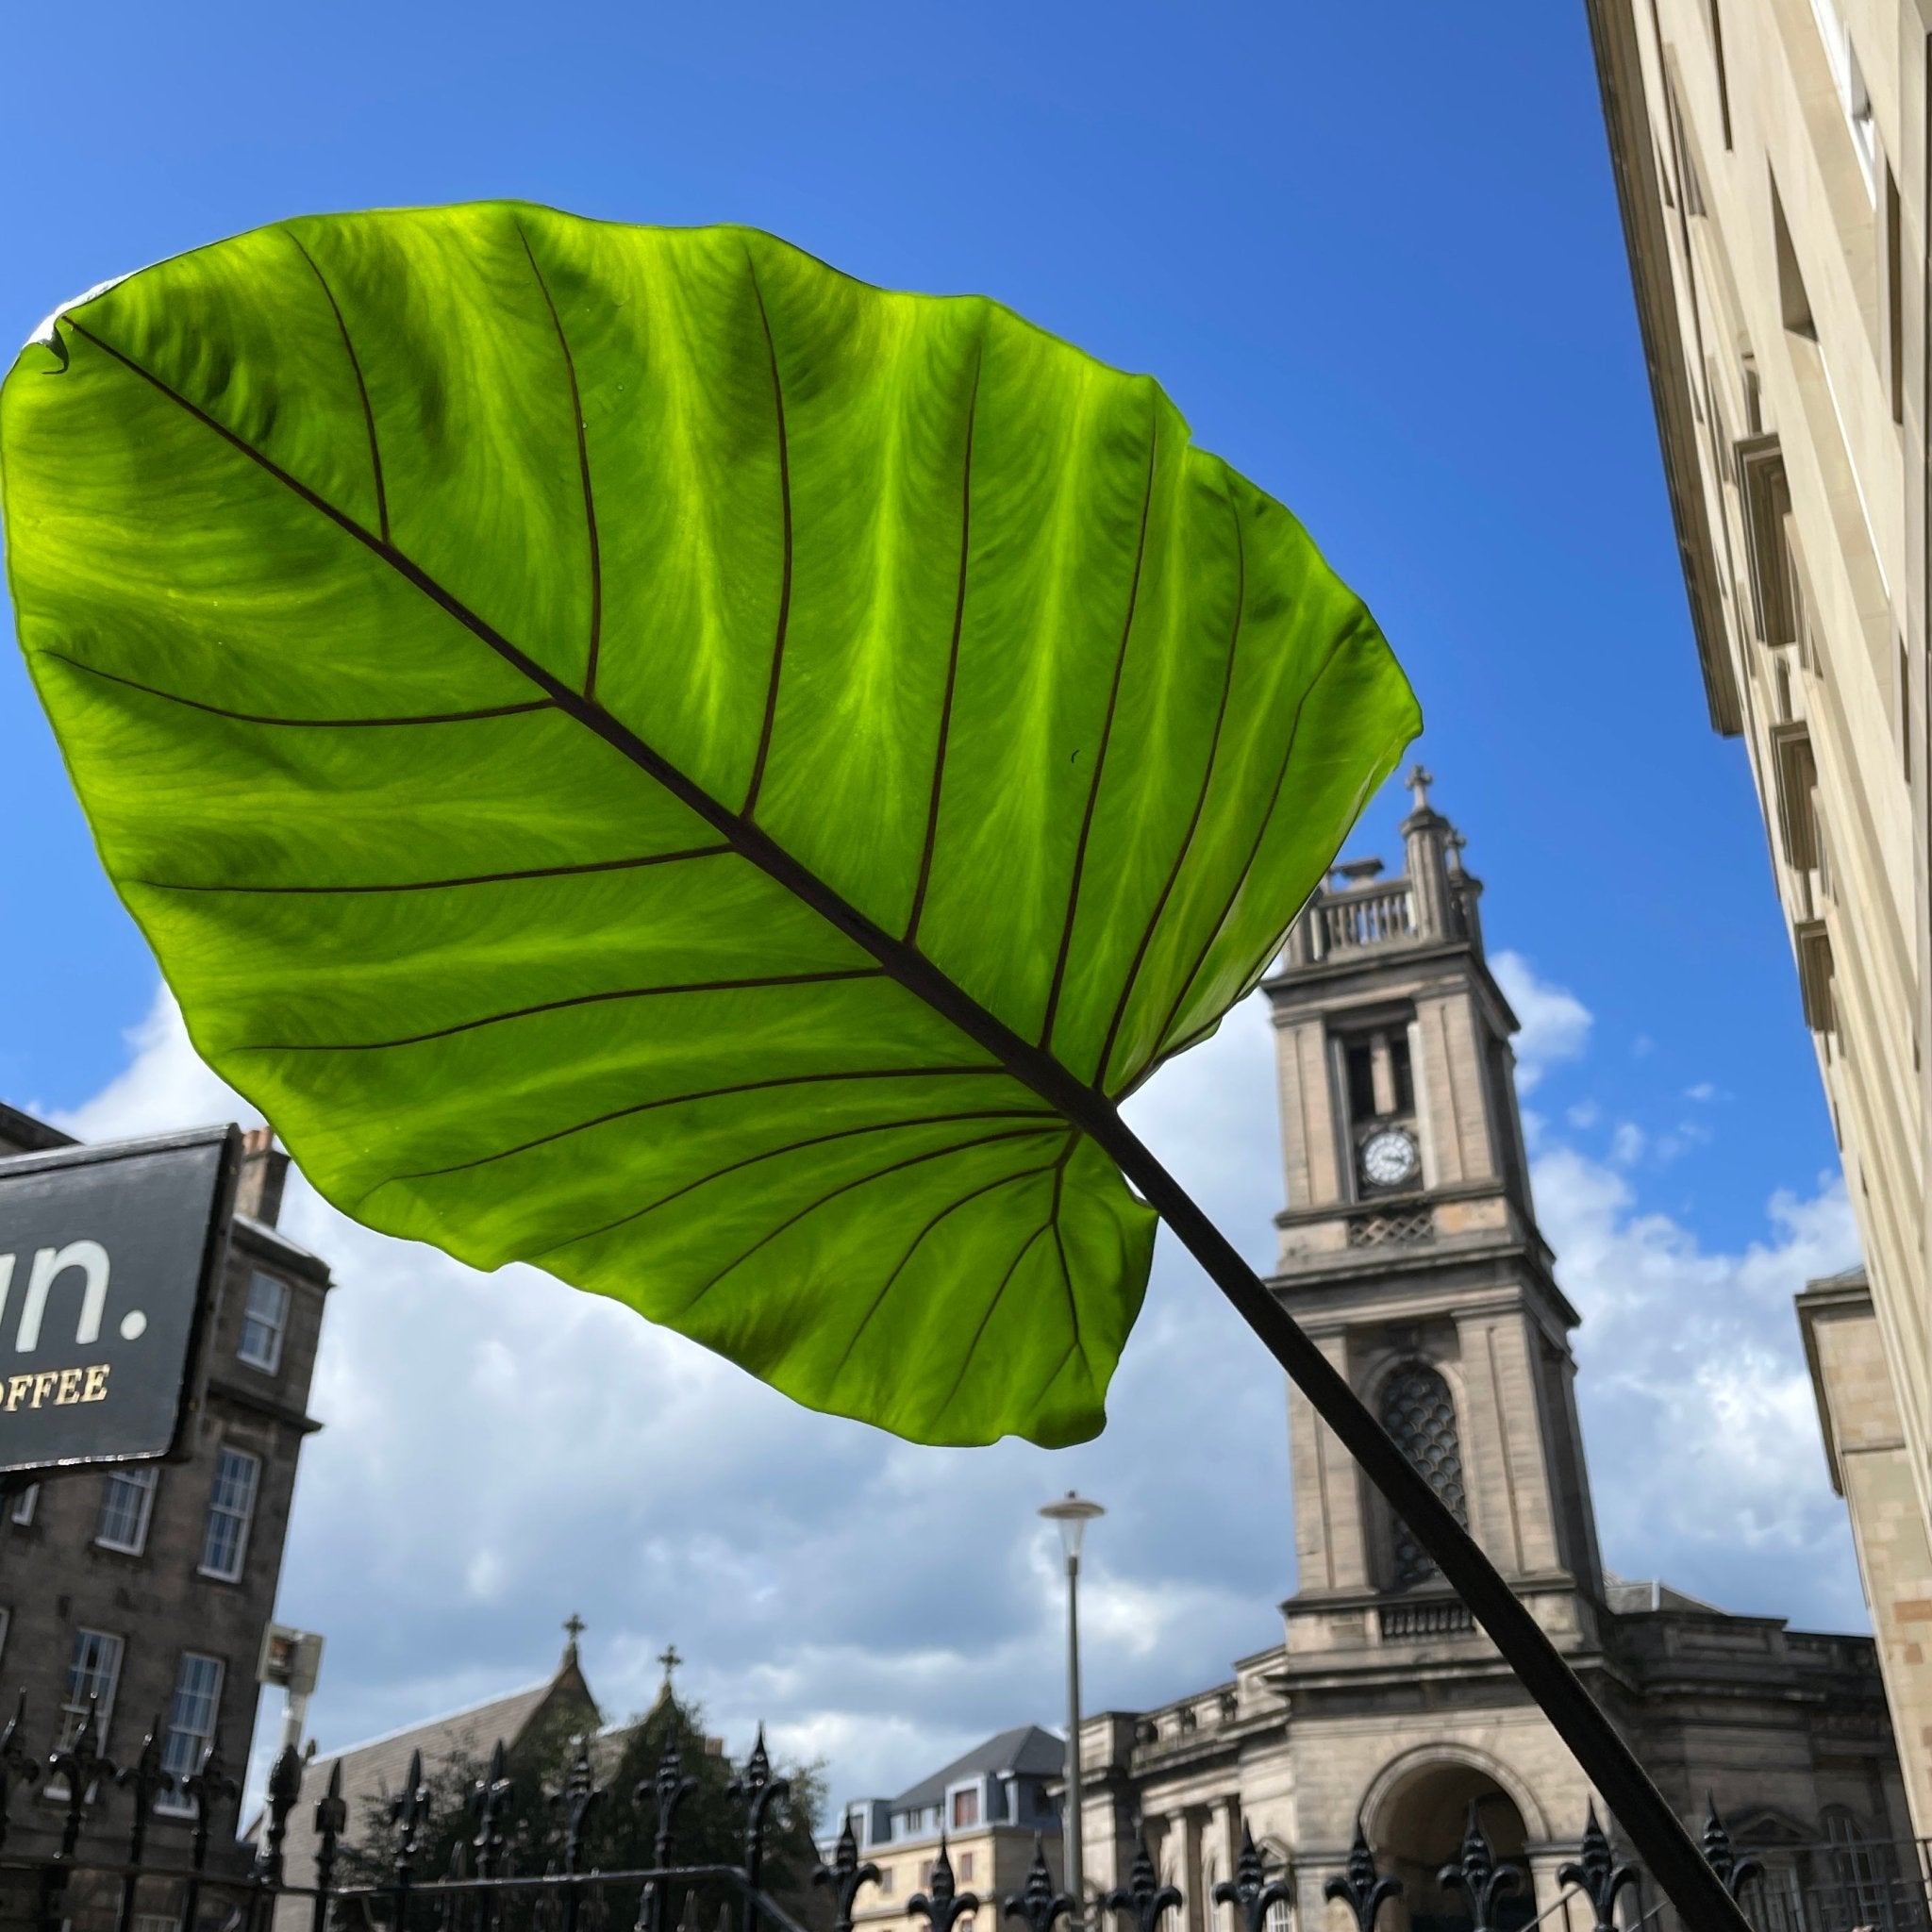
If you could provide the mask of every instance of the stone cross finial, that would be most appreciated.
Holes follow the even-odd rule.
[[[566,1662],[575,1662],[577,1655],[577,1640],[587,1626],[581,1616],[574,1612],[565,1621],[562,1626],[567,1633]]]
[[[665,1685],[670,1686],[673,1673],[684,1660],[675,1649],[675,1643],[667,1645],[666,1651],[658,1654],[657,1660],[663,1666]]]
[[[1414,797],[1414,808],[1418,813],[1430,809],[1427,788],[1435,782],[1433,775],[1419,761],[1412,769],[1406,781]]]

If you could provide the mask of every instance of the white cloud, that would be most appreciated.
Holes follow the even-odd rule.
[[[81,1140],[136,1137],[233,1120],[247,1125],[258,1124],[262,1116],[203,1063],[189,1041],[177,1005],[165,987],[161,987],[142,1020],[125,1035],[131,1053],[126,1070],[79,1108],[54,1117],[56,1124]]]
[[[1586,1052],[1592,1024],[1592,1014],[1572,991],[1541,979],[1524,956],[1510,949],[1492,955],[1490,962],[1495,977],[1522,1025],[1514,1041],[1520,1091],[1531,1091],[1551,1065],[1578,1058]]]
[[[1663,1573],[1681,1587],[1740,1611],[1788,1613],[1840,1628],[1865,1624],[1842,1505],[1831,1492],[1790,1298],[1810,1279],[1843,1268],[1856,1255],[1856,1235],[1842,1182],[1824,1175],[1809,1198],[1780,1192],[1768,1203],[1766,1235],[1739,1253],[1709,1252],[1675,1219],[1640,1209],[1627,1176],[1565,1147],[1536,1162],[1534,1183],[1540,1223],[1559,1257],[1558,1277],[1586,1318],[1577,1338],[1579,1400],[1589,1435],[1595,1502],[1607,1562],[1627,1574]]]
[[[1612,1133],[1610,1150],[1610,1159],[1615,1165],[1624,1167],[1635,1165],[1643,1156],[1647,1142],[1645,1133],[1632,1122],[1624,1121],[1618,1124]]]
[[[1014,1441],[974,1452],[926,1451],[797,1407],[690,1342],[523,1266],[486,1275],[347,1223],[295,1177],[283,1224],[336,1273],[311,1406],[326,1426],[305,1446],[278,1614],[330,1641],[312,1727],[331,1746],[498,1692],[550,1669],[569,1611],[589,1619],[585,1664],[609,1715],[648,1704],[667,1641],[687,1655],[683,1678],[736,1749],[762,1716],[782,1750],[830,1757],[834,1795],[894,1790],[993,1729],[1060,1710],[1062,1585],[1038,1504],[1072,1486],[1107,1503],[1082,1565],[1089,1704],[1130,1708],[1221,1680],[1230,1661],[1276,1639],[1274,1606],[1293,1584],[1283,1390],[1273,1364],[1185,1257],[1162,1241],[1142,1321],[1123,1361],[1102,1440],[1054,1455]],[[1707,1254],[1683,1225],[1641,1211],[1626,1176],[1543,1131],[1535,1181],[1567,1288],[1585,1313],[1582,1396],[1608,1558],[1729,1604],[1856,1625],[1857,1589],[1808,1408],[1788,1296],[1805,1276],[1841,1265],[1850,1235],[1841,1190],[1774,1202],[1764,1240],[1740,1255]],[[1133,1124],[1257,1263],[1267,1266],[1281,1190],[1270,1029],[1257,999],[1135,1099]],[[165,997],[132,1039],[129,1069],[69,1122],[101,1138],[221,1118],[234,1104],[192,1054]],[[1534,1064],[1582,1049],[1588,1012],[1521,969],[1511,997],[1539,1026]]]

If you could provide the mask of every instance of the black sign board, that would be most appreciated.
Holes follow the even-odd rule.
[[[239,1128],[232,1127],[0,1158],[0,1478],[94,1464],[183,1458],[191,1447],[189,1430],[242,1150]]]

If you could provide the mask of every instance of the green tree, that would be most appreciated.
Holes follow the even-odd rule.
[[[520,1740],[499,1763],[466,1752],[423,1769],[425,1806],[411,1877],[417,1887],[458,1875],[477,1876],[491,1861],[502,1873],[529,1875],[564,1869],[571,1793],[586,1757],[592,1799],[583,1824],[577,1867],[585,1872],[641,1872],[654,1868],[658,1821],[658,1783],[668,1747],[675,1743],[687,1790],[675,1809],[668,1862],[674,1868],[743,1865],[745,1805],[734,1790],[748,1767],[707,1749],[702,1707],[666,1693],[647,1712],[610,1731],[585,1738],[563,1712]],[[812,1924],[824,1914],[810,1879],[818,1862],[813,1834],[824,1803],[824,1779],[818,1764],[785,1764],[770,1772],[788,1786],[768,1810],[762,1888],[792,1917]],[[349,1826],[339,1871],[345,1885],[384,1887],[393,1884],[396,1837],[391,1797],[370,1797]],[[735,1916],[740,1891],[726,1880],[668,1883],[663,1922],[668,1928],[687,1919],[709,1932],[725,1907]],[[603,1921],[612,1928],[633,1923],[641,1887],[612,1887],[604,1896]],[[496,1778],[504,1785],[490,1824],[500,1854],[481,1842],[480,1791]],[[528,1920],[530,1900],[516,1900],[497,1922],[509,1932]],[[429,1932],[441,1916],[426,1899],[410,1921]]]

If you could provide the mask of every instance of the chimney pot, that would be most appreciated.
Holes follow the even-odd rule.
[[[246,1131],[234,1211],[271,1227],[277,1224],[290,1161],[287,1154],[275,1146],[273,1128],[264,1126]]]

